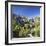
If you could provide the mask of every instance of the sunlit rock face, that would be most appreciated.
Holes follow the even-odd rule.
[[[19,24],[24,25],[25,20],[24,17],[23,17],[19,15],[13,14],[12,16],[15,21]]]
[[[26,17],[14,14],[13,13],[12,17],[17,23],[23,25],[28,23],[28,21],[28,19]],[[29,20],[29,21],[33,22],[32,23],[34,27],[34,19],[33,18]],[[31,27],[33,26],[31,25],[30,25]]]
[[[24,22],[22,17],[18,16],[16,19],[16,21],[22,25],[24,25]]]

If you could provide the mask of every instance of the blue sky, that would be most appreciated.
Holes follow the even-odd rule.
[[[16,6],[12,5],[11,10],[12,8],[12,14],[16,14],[22,16],[30,17],[31,19],[31,17],[40,16],[40,6]]]

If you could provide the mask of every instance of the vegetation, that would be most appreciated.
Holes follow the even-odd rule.
[[[34,19],[32,18],[33,19],[28,19],[28,18],[15,15],[13,15],[12,21],[12,25],[13,37],[19,37],[17,38],[22,37],[31,37],[32,34],[32,37],[40,37],[40,17],[35,17]]]

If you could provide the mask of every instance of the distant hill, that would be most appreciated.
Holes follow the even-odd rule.
[[[34,23],[34,21],[39,19],[39,17],[37,17],[30,19],[26,18],[26,17],[14,14],[12,14],[12,16],[13,20],[14,20],[18,23],[22,25],[23,25],[29,21],[32,21],[30,22]]]

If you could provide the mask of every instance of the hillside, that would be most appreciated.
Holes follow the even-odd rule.
[[[33,37],[31,36],[36,37],[40,37],[40,17],[35,17],[34,19],[32,18],[33,19],[28,19],[28,17],[21,16],[19,15],[13,14],[12,17],[12,25],[13,37],[19,37],[17,38],[22,37],[20,38],[25,37]],[[30,34],[31,34],[31,35],[30,36]]]

